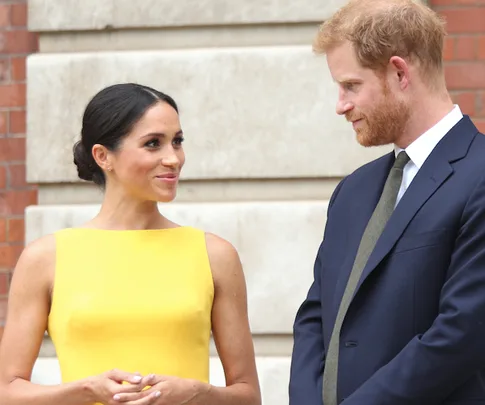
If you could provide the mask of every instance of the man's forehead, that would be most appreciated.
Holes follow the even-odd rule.
[[[360,67],[354,50],[350,43],[344,43],[334,47],[327,52],[327,61],[330,68],[335,69],[341,69],[347,67],[353,69]]]
[[[328,54],[327,57],[327,61],[330,72],[334,80],[338,82],[342,82],[358,80],[362,80],[365,76],[364,71],[365,69],[360,66],[357,60],[351,60],[351,58],[347,58],[342,55],[338,55],[336,54],[332,55]]]
[[[363,67],[359,62],[353,48],[350,44],[343,44],[334,48],[327,53],[327,63],[331,74],[334,81],[339,83],[363,81],[374,77],[375,73],[371,69]]]

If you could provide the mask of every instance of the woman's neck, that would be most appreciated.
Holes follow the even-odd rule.
[[[132,230],[155,229],[173,226],[171,222],[161,215],[156,201],[142,201],[134,199],[125,195],[118,195],[106,192],[104,199],[100,210],[98,214],[89,224],[93,227],[105,229],[122,230]]]

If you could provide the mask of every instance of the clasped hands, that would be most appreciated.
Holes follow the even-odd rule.
[[[94,402],[106,405],[114,405],[118,404],[129,405],[177,405],[194,404],[193,400],[200,394],[209,389],[209,385],[196,380],[187,379],[170,376],[164,376],[151,374],[146,376],[124,372],[116,369],[88,379],[87,389],[91,395]]]

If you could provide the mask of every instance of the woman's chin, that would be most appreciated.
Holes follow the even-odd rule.
[[[164,193],[158,193],[156,197],[156,201],[159,203],[168,203],[172,202],[175,198],[176,196],[176,192],[174,191],[170,192]]]

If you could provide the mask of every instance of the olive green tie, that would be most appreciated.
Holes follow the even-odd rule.
[[[374,211],[364,231],[350,275],[339,308],[328,348],[326,352],[326,358],[323,376],[323,405],[337,405],[337,385],[338,365],[340,333],[343,322],[356,288],[368,259],[373,250],[376,243],[392,213],[395,207],[399,190],[401,185],[404,167],[410,160],[406,152],[402,151],[397,157],[394,164],[389,173],[380,198]]]

